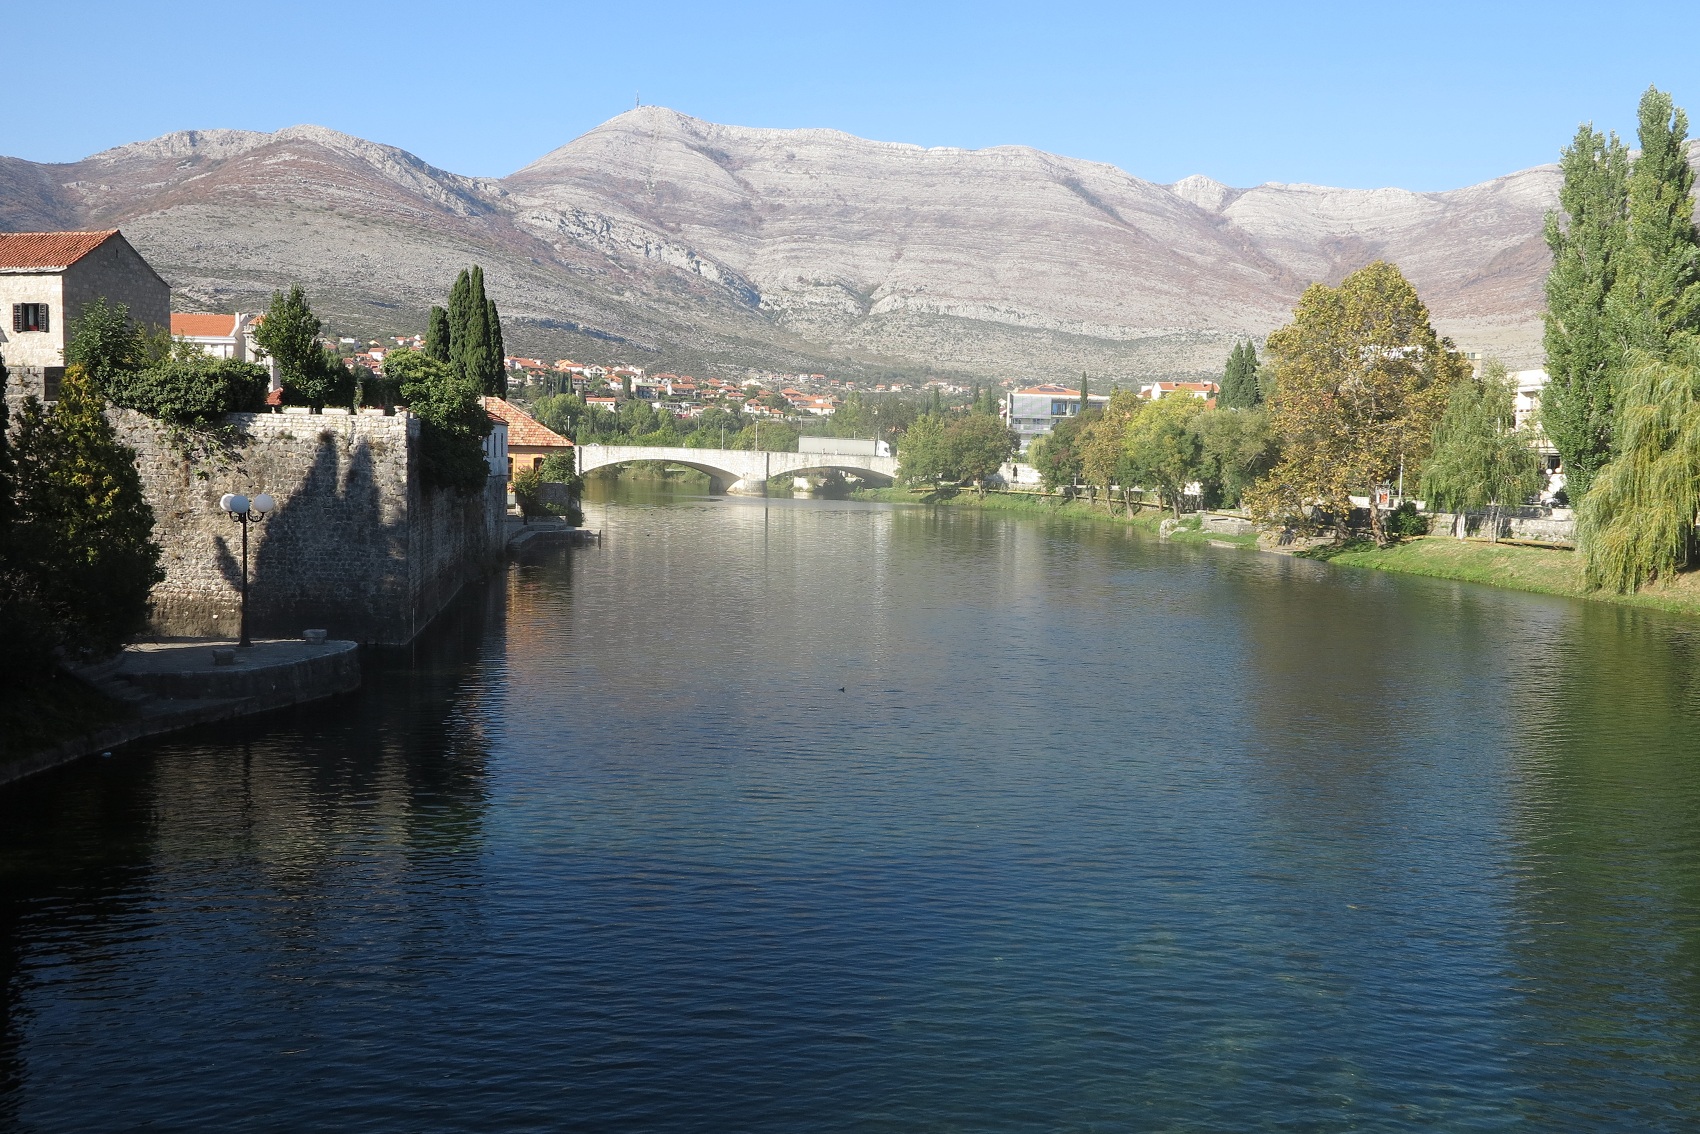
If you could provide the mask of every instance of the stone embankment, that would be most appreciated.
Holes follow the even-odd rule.
[[[197,725],[239,717],[329,697],[358,688],[362,679],[358,646],[354,641],[261,641],[242,649],[217,640],[131,646],[111,661],[81,671],[80,677],[130,709],[129,716],[94,733],[0,764],[0,785],[88,755],[105,752],[127,743]]]

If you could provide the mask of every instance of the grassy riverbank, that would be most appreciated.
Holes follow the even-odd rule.
[[[1578,555],[1570,551],[1432,536],[1405,541],[1381,550],[1366,544],[1315,556],[1340,566],[1388,571],[1700,616],[1700,573],[1684,574],[1674,581],[1625,596],[1585,588]],[[1130,527],[1155,535],[1165,514],[1149,509],[1130,520],[1119,506],[1111,511],[1101,506],[1026,493],[989,493],[983,500],[968,492],[949,497],[894,488],[858,490],[854,499],[970,507],[1007,514],[1065,518]],[[1185,529],[1171,534],[1171,540],[1255,547],[1255,536],[1226,536]]]
[[[1652,586],[1630,596],[1589,590],[1584,585],[1580,558],[1575,552],[1437,536],[1430,536],[1379,549],[1368,546],[1339,551],[1327,557],[1334,564],[1470,582],[1700,616],[1700,575],[1686,573],[1670,583]]]
[[[1031,517],[1064,518],[1139,530],[1155,536],[1168,513],[1146,507],[1130,518],[1119,501],[1112,509],[1101,505],[1026,492],[991,492],[981,499],[970,490],[947,496],[939,493],[922,493],[894,487],[881,489],[860,489],[851,494],[851,499],[903,503],[942,505]],[[1215,543],[1246,547],[1255,546],[1256,536],[1233,536],[1198,531],[1194,519],[1192,527],[1174,531],[1169,538],[1177,542]]]

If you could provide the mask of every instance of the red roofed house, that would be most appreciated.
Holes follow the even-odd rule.
[[[1159,400],[1163,397],[1178,394],[1188,395],[1213,402],[1219,390],[1218,384],[1212,381],[1194,382],[1178,382],[1158,381],[1141,386],[1139,392],[1141,397],[1154,401]]]
[[[540,466],[546,457],[557,454],[572,455],[573,443],[543,425],[505,399],[487,395],[483,400],[484,407],[493,419],[505,423],[507,431],[508,472],[510,479],[516,470]]]
[[[258,362],[263,355],[253,337],[253,330],[260,317],[252,314],[210,314],[173,312],[170,316],[170,331],[174,338],[198,345],[212,357]]]
[[[89,232],[0,233],[0,354],[12,370],[17,393],[37,393],[51,400],[56,397],[64,366],[63,353],[67,325],[79,316],[85,304],[103,296],[110,304],[125,304],[132,319],[145,326],[164,329],[170,318],[170,287],[133,248],[117,229]]]

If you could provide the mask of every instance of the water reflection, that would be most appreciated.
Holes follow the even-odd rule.
[[[1203,1129],[1674,1128],[1695,1119],[1696,908],[1695,635],[1683,622],[1568,602],[1153,541],[1112,528],[1001,519],[971,511],[634,492],[588,509],[600,546],[530,548],[416,652],[389,657],[358,697],[68,770],[0,800],[0,1103],[19,1124],[72,1130],[122,1113],[169,1126],[252,1124],[489,1127],[836,1129],[1029,1126]]]

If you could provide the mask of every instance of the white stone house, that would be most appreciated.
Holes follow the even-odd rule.
[[[145,326],[158,329],[168,327],[170,316],[170,286],[134,249],[117,229],[87,232],[0,233],[0,354],[13,374],[14,393],[34,393],[52,400],[63,374],[66,333],[88,303],[103,297],[111,304],[125,304],[132,319]]]
[[[265,356],[254,337],[254,331],[260,316],[253,314],[213,314],[173,312],[170,317],[170,330],[173,338],[197,345],[211,357],[244,361],[261,361]]]

